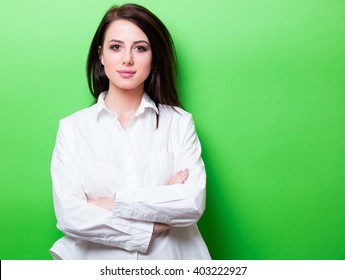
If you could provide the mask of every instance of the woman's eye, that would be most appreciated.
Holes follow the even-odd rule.
[[[137,46],[136,48],[139,52],[143,52],[147,50],[148,49],[144,46]]]
[[[115,50],[119,50],[120,49],[120,45],[112,45],[111,44],[110,49]]]

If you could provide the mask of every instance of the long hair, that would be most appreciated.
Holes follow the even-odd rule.
[[[90,46],[87,62],[87,76],[89,88],[96,101],[101,92],[108,90],[109,86],[109,80],[105,73],[104,67],[101,62],[99,56],[99,46],[102,46],[105,38],[105,34],[110,24],[116,20],[122,19],[130,21],[140,28],[147,36],[151,46],[152,52],[152,70],[144,84],[144,90],[155,103],[159,110],[159,104],[172,106],[181,106],[178,96],[177,89],[177,78],[178,70],[176,53],[171,35],[166,27],[157,16],[142,6],[135,4],[126,4],[121,6],[113,6],[107,11],[100,24],[94,36]],[[158,126],[158,114],[157,116],[157,128]]]

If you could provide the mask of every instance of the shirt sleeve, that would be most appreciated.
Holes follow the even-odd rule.
[[[116,191],[116,202],[114,208],[114,215],[118,217],[147,221],[164,223],[177,227],[182,227],[194,224],[200,219],[205,209],[205,194],[206,176],[204,164],[201,155],[201,146],[195,130],[193,119],[190,117],[189,121],[185,129],[185,133],[178,150],[176,162],[177,170],[189,169],[189,176],[186,182],[182,184],[155,186],[150,186],[138,189],[134,192]]]
[[[153,226],[153,222],[135,220],[113,215],[112,212],[88,203],[84,190],[80,174],[76,152],[77,143],[75,135],[75,130],[72,125],[60,121],[60,125],[54,150],[51,165],[51,171],[53,186],[53,196],[55,212],[58,222],[57,227],[67,235],[110,246],[118,247],[129,251],[146,252],[152,235]]]

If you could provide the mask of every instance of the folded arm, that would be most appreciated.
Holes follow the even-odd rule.
[[[100,207],[109,211],[112,211],[114,207],[116,198],[115,199],[115,196],[111,198],[106,198],[95,200],[88,199],[87,202],[94,205],[98,207]],[[179,171],[169,180],[168,185],[180,184],[184,184],[185,182],[188,178],[189,174],[189,171],[190,170],[186,169],[182,171]],[[153,230],[153,234],[157,234],[167,230],[171,227],[167,224],[159,223],[155,222],[154,225]]]

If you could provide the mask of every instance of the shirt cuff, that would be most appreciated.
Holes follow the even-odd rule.
[[[140,208],[137,202],[135,202],[133,195],[127,192],[117,191],[116,194],[116,201],[113,210],[113,215],[124,218],[152,222],[157,222],[166,224],[170,222],[171,218],[165,215],[160,214],[150,211],[149,207],[142,207],[146,210],[140,209]]]
[[[125,225],[122,230],[125,232],[127,237],[122,239],[118,237],[114,238],[113,236],[105,237],[102,243],[108,246],[113,246],[122,248],[128,251],[133,251],[142,253],[146,253],[148,249],[153,232],[153,228],[154,224],[151,222],[142,221],[131,219],[115,218],[116,220],[121,219]]]

